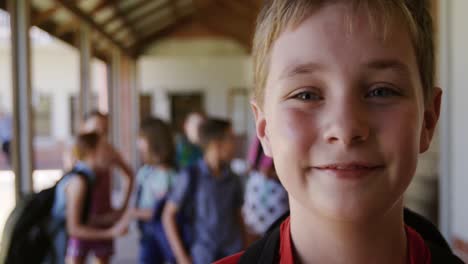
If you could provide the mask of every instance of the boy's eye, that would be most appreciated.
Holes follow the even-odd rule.
[[[371,91],[366,94],[366,97],[379,97],[383,98],[388,97],[399,96],[400,94],[399,92],[394,89],[389,87],[382,86],[371,90]]]
[[[323,99],[317,94],[309,91],[306,91],[298,93],[297,94],[293,96],[293,98],[298,99],[304,101],[315,100],[319,100]]]

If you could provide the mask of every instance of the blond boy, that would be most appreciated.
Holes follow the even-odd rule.
[[[252,105],[255,116],[257,133],[267,154],[273,157],[278,176],[288,192],[291,210],[290,215],[262,244],[218,263],[412,263],[461,263],[448,249],[427,243],[415,229],[406,225],[403,219],[403,194],[413,177],[417,164],[418,155],[428,149],[438,121],[442,90],[434,86],[434,55],[432,25],[428,4],[422,0],[339,0],[335,1],[301,0],[267,0],[258,20],[253,50],[256,88]],[[265,251],[266,245],[275,243],[274,252]]]

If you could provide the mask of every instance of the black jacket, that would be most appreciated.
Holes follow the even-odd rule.
[[[447,242],[435,226],[429,221],[424,218],[420,215],[410,210],[405,208],[404,215],[404,219],[405,223],[419,233],[426,243],[430,250],[432,264],[454,264],[465,263],[453,254]],[[263,238],[253,244],[247,249],[239,260],[239,264],[252,264],[256,263],[267,264],[274,264],[278,263],[278,258],[280,235],[280,225],[289,216],[289,212],[288,212],[275,222]]]

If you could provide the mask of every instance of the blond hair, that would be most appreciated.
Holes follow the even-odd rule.
[[[255,87],[254,92],[254,98],[261,106],[263,103],[264,91],[269,70],[270,61],[270,55],[273,44],[288,27],[296,27],[315,11],[328,4],[341,3],[350,4],[354,11],[361,10],[367,11],[372,26],[378,25],[383,26],[384,30],[381,30],[385,36],[389,23],[394,22],[398,19],[403,18],[408,27],[415,52],[425,101],[428,102],[433,94],[435,68],[433,30],[432,19],[430,13],[430,7],[427,0],[266,0],[264,5],[257,19],[257,24],[253,44],[254,76]],[[349,23],[351,29],[353,23]]]

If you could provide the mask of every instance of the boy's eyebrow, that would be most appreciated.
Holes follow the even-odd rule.
[[[378,70],[395,70],[401,74],[410,75],[410,70],[408,66],[404,63],[399,60],[393,59],[377,59],[364,64],[366,68]],[[324,70],[325,66],[321,64],[313,62],[309,62],[307,63],[294,63],[285,68],[280,75],[279,79],[283,79],[292,77],[296,75],[307,74],[315,71],[319,71]]]
[[[375,60],[365,64],[367,68],[379,70],[393,69],[400,73],[409,75],[410,74],[410,70],[408,66],[404,63],[398,60],[392,59],[378,59],[380,60]]]
[[[312,62],[308,62],[310,63],[294,63],[285,68],[281,74],[280,75],[279,79],[283,79],[292,77],[296,75],[305,74],[307,74],[316,71],[323,70],[324,66],[320,64]]]

